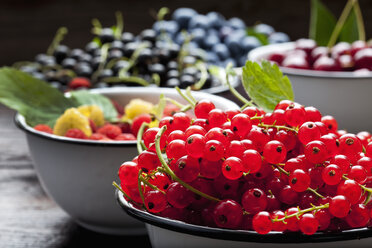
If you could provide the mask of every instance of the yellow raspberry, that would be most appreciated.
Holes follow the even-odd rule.
[[[85,105],[83,106],[78,107],[78,111],[89,119],[90,119],[94,122],[97,127],[103,126],[105,122],[103,110],[102,112],[101,108],[96,105]]]
[[[79,129],[85,133],[88,137],[92,135],[92,131],[90,127],[89,119],[78,111],[76,108],[68,108],[64,113],[64,114],[59,117],[56,122],[53,129],[53,133],[60,136],[65,136],[66,132],[70,129],[75,128]]]
[[[132,120],[133,119],[137,116],[141,114],[149,113],[153,110],[154,106],[151,102],[148,102],[141,99],[132,99],[125,107],[125,115],[123,116],[123,120],[128,120],[128,119]]]

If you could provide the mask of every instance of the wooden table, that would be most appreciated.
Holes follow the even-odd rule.
[[[79,226],[45,194],[38,181],[29,153],[24,133],[17,129],[13,122],[14,112],[0,105],[0,221],[0,248],[9,248],[38,247],[36,248],[88,247],[94,244],[94,247],[104,247],[125,246],[126,244],[135,242],[136,247],[151,247],[149,240],[147,236],[112,236],[95,233],[83,228]]]

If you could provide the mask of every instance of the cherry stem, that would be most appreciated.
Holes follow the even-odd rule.
[[[357,1],[358,0],[348,0],[348,1],[342,12],[340,17],[336,24],[336,25],[332,33],[327,46],[328,48],[332,48],[335,44],[336,43],[342,29],[352,9]]]
[[[172,170],[170,169],[165,160],[166,155],[162,154],[160,146],[160,140],[167,128],[167,126],[162,126],[158,132],[155,137],[155,146],[157,155],[159,159],[166,174],[168,174],[173,180],[177,182],[194,193],[199,195],[209,200],[215,201],[217,202],[222,201],[219,199],[204,193],[196,189],[190,185],[186,183],[176,176]]]
[[[283,222],[287,219],[295,217],[299,219],[300,216],[308,212],[317,211],[317,210],[329,208],[329,203],[326,203],[326,204],[318,206],[313,206],[313,207],[301,210],[299,210],[299,212],[289,215],[285,215],[285,217],[279,219],[277,218],[271,220],[274,222]]]
[[[142,139],[145,128],[149,126],[150,125],[146,122],[143,122],[141,125],[137,135],[137,148],[138,154],[141,154],[145,148],[145,144],[144,146]]]

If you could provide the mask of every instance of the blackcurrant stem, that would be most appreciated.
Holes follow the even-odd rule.
[[[226,83],[229,88],[230,92],[240,101],[244,104],[244,107],[246,104],[246,108],[248,106],[255,106],[252,101],[247,100],[245,97],[244,97],[233,87],[232,86],[230,82],[229,77],[232,73],[232,65],[233,64],[229,63],[226,68],[225,70],[226,78]]]
[[[269,128],[276,128],[278,130],[285,130],[292,131],[296,133],[298,132],[297,129],[281,125],[277,125],[271,124],[273,125],[260,123],[256,125],[260,126],[258,127]]]
[[[180,95],[188,102],[194,107],[195,107],[196,103],[197,102],[195,102],[187,96],[186,97],[186,93],[185,95],[177,85],[175,88]]]
[[[302,215],[308,212],[317,211],[317,210],[329,208],[329,203],[326,203],[326,204],[318,206],[313,206],[313,207],[301,210],[299,210],[299,212],[289,215],[285,215],[285,217],[278,219],[276,218],[271,220],[274,222],[278,222],[280,221],[284,222],[287,219],[294,217],[298,218]]]
[[[124,25],[123,17],[121,12],[119,11],[118,10],[115,14],[116,18],[116,27],[114,35],[116,39],[120,39],[123,31]]]
[[[46,54],[50,56],[52,56],[55,50],[60,43],[63,39],[64,37],[68,32],[67,28],[66,27],[62,27],[58,29],[54,38],[52,42],[48,48]]]
[[[144,149],[146,149],[143,143],[142,139],[145,128],[149,126],[149,124],[145,122],[144,121],[141,125],[137,135],[137,148],[138,154],[141,154],[142,153]]]
[[[167,128],[167,126],[162,126],[158,132],[155,137],[155,146],[157,155],[161,163],[164,170],[168,175],[172,177],[172,179],[179,183],[183,186],[188,189],[194,193],[199,195],[209,200],[215,201],[217,202],[222,201],[219,199],[204,193],[196,189],[190,185],[186,183],[176,176],[172,170],[170,169],[165,160],[161,151],[160,144],[160,140],[162,135],[163,135]]]
[[[129,195],[125,193],[119,185],[115,182],[115,181],[111,184],[120,191],[131,203],[136,205],[140,207],[142,207],[142,206],[133,200]]]
[[[208,71],[206,65],[201,61],[200,61],[195,64],[196,68],[200,71],[201,75],[199,81],[195,83],[192,87],[193,90],[200,90],[204,85],[207,80],[208,76]]]
[[[93,73],[92,78],[93,81],[97,81],[96,80],[98,76],[104,68],[107,58],[108,54],[108,50],[110,46],[110,44],[108,43],[101,45],[101,61],[98,66],[98,69]]]
[[[121,69],[118,74],[119,78],[131,78],[127,76],[127,72],[134,66],[136,65],[137,61],[137,60],[139,56],[143,50],[149,47],[150,46],[146,43],[141,43],[133,53],[131,57],[128,61],[129,65],[128,66]],[[147,82],[146,80],[143,81]],[[103,60],[104,61],[107,59]],[[137,78],[139,77],[134,77]]]

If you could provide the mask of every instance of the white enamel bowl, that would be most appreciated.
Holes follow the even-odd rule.
[[[197,247],[210,248],[311,248],[347,248],[351,247],[366,248],[370,248],[372,240],[372,229],[366,228],[355,229],[351,230],[334,233],[316,233],[310,236],[304,235],[300,233],[287,233],[271,232],[265,235],[258,234],[252,231],[238,230],[232,230],[194,225],[183,222],[160,217],[134,207],[126,201],[121,192],[117,191],[116,194],[118,201],[127,214],[141,221],[145,222],[151,244],[153,248],[193,248]]]
[[[100,141],[80,140],[52,135],[40,132],[27,125],[23,116],[17,114],[15,118],[16,125],[25,132],[31,156],[39,179],[45,191],[72,219],[85,228],[101,233],[121,235],[127,235],[142,234],[146,231],[143,223],[123,213],[114,198],[114,189],[112,185],[113,180],[119,182],[117,174],[118,169],[123,162],[131,160],[138,155],[135,141]],[[161,93],[182,103],[186,103],[174,89],[142,87],[124,88],[116,87],[96,90],[91,91],[95,93],[101,93],[116,101],[123,106],[134,98],[140,98],[157,104]],[[193,96],[197,99],[209,99],[214,101],[217,107],[224,109],[238,107],[235,103],[224,98],[201,92],[193,92]]]
[[[360,131],[372,131],[372,113],[371,108],[372,78],[372,72],[329,72],[287,68],[281,67],[282,72],[289,77],[293,87],[296,102],[306,106],[313,106],[319,109],[323,115],[331,115],[335,117],[339,125],[339,129],[344,129],[349,132],[356,133]],[[262,60],[267,59],[270,54],[276,51],[286,51],[294,48],[294,42],[276,44],[259,47],[251,51],[248,55],[248,60],[258,62]]]

